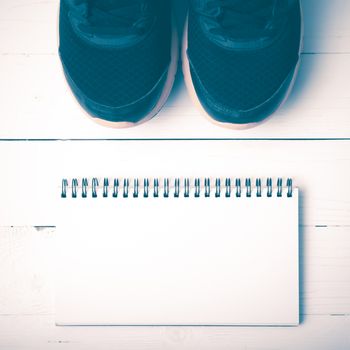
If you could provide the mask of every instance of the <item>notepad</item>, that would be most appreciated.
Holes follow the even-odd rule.
[[[226,178],[168,179],[120,179],[111,177],[103,179],[70,179],[62,181],[59,201],[61,217],[56,236],[56,325],[242,325],[251,326],[260,325],[293,326],[299,324],[298,199],[298,189],[292,187],[292,181],[285,182],[268,179],[265,187],[263,180]]]

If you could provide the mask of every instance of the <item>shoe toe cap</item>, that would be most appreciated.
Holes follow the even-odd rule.
[[[84,93],[83,89],[76,84],[70,76],[69,73],[65,67],[63,67],[67,81],[73,93],[80,104],[92,117],[104,120],[108,122],[121,123],[127,122],[128,123],[135,124],[146,118],[156,108],[165,86],[167,79],[167,71],[164,73],[152,89],[143,96],[135,100],[123,105],[107,105],[95,99],[91,98]]]
[[[191,73],[195,90],[200,103],[207,113],[215,120],[220,123],[239,124],[241,125],[258,123],[265,119],[276,111],[287,98],[292,86],[296,73],[297,67],[291,71],[273,94],[268,96],[260,103],[249,108],[240,108],[239,104],[229,105],[227,103],[223,103],[218,97],[215,98],[201,82],[193,71]]]

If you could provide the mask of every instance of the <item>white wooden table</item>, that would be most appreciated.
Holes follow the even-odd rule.
[[[71,95],[62,75],[57,54],[56,28],[58,1],[0,0],[0,170],[0,350],[81,349],[294,349],[346,350],[350,348],[350,0],[303,0],[306,29],[302,68],[294,91],[286,106],[269,121],[256,129],[237,132],[214,127],[199,115],[188,98],[180,74],[175,89],[164,110],[151,122],[131,130],[112,130],[101,127],[88,120]],[[194,327],[74,327],[62,328],[54,326],[54,302],[51,271],[56,212],[51,207],[53,188],[61,177],[118,175],[135,176],[136,170],[139,176],[172,175],[194,176],[209,174],[215,176],[267,177],[292,176],[302,193],[300,226],[301,236],[301,326],[296,328]],[[183,2],[177,1],[177,10],[181,24]]]

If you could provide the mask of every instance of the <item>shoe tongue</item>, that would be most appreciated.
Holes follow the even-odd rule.
[[[276,0],[231,0],[231,4],[222,9],[222,15],[219,20],[220,24],[233,38],[240,39],[253,39],[263,33],[265,34],[273,20],[273,15],[275,10],[278,5]]]
[[[231,1],[226,1],[224,2],[228,7],[231,6],[239,11],[243,13],[245,12],[250,13],[250,12],[254,12],[260,9],[271,5],[280,0],[229,0]]]
[[[137,40],[145,34],[151,26],[154,20],[154,16],[150,10],[147,1],[141,0],[68,0],[71,4],[69,16],[73,25],[80,35],[86,38],[91,42],[99,45],[120,46],[131,44]]]
[[[114,16],[124,15],[129,18],[138,16],[146,6],[146,2],[142,0],[88,0],[87,3],[89,14],[92,16],[99,13],[103,12],[105,15],[105,20],[112,20]]]
[[[287,9],[291,0],[212,0],[208,0],[200,11],[205,15],[201,18],[205,27],[214,41],[218,41],[223,45],[227,46],[229,45],[241,49],[267,45],[276,35],[279,31],[279,29],[284,23],[285,16],[283,16]]]

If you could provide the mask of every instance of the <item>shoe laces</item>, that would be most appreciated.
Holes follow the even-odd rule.
[[[121,1],[109,0],[89,0],[87,1],[77,1],[81,3],[75,7],[75,15],[84,17],[79,26],[81,30],[87,34],[100,36],[140,34],[141,36],[153,21],[152,14],[146,1],[142,0],[125,0]]]
[[[285,18],[288,12],[288,1],[274,0],[208,0],[204,9],[197,11],[201,15],[217,22],[217,26],[211,29],[211,33],[238,38],[247,38],[261,35],[263,33],[271,32],[280,25],[281,21]]]

